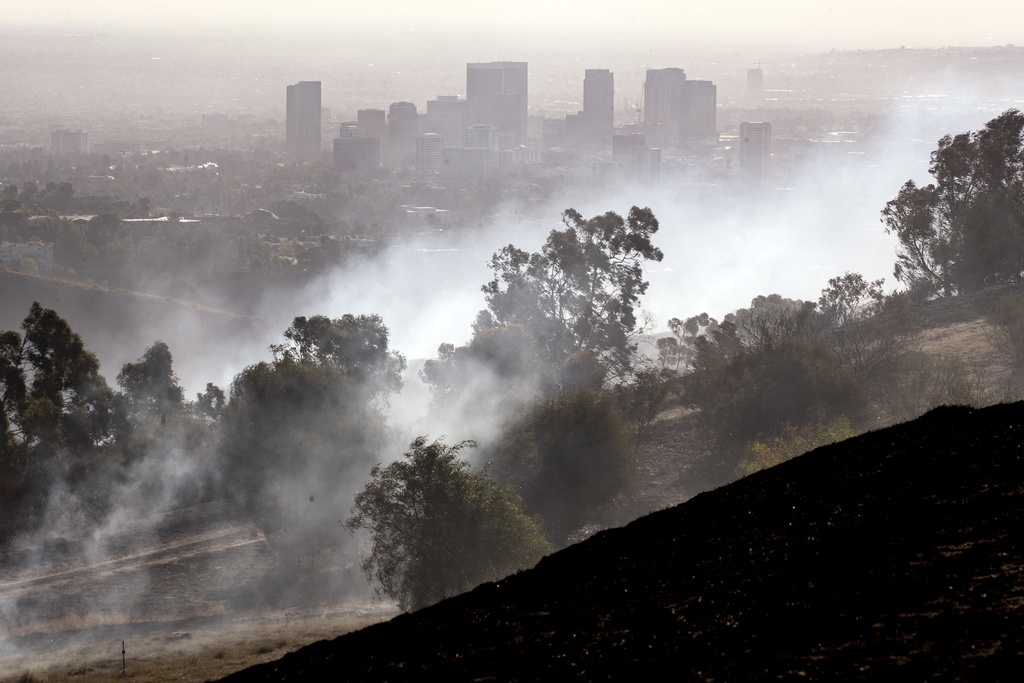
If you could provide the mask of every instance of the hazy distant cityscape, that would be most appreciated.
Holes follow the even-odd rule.
[[[1014,13],[974,13],[940,0],[916,23],[920,9],[868,0],[856,7],[796,4],[689,7],[667,2],[552,2],[350,5],[317,1],[278,7],[182,2],[144,9],[113,0],[76,4],[55,1],[13,8],[0,40],[0,675],[114,677],[110,653],[77,648],[122,637],[119,675],[135,676],[143,657],[164,658],[178,677],[208,681],[325,635],[421,607],[527,568],[563,547],[807,452],[956,403],[977,406],[1019,399],[1024,385],[1024,169],[1024,48],[1006,43]],[[963,28],[973,48],[940,41]]]

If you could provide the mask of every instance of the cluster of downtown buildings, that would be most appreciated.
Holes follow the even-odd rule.
[[[614,119],[614,74],[606,69],[586,69],[584,81],[583,110],[562,118],[542,119],[542,145],[528,144],[528,65],[524,62],[467,63],[466,98],[445,94],[427,102],[425,117],[411,102],[395,102],[387,109],[359,109],[356,120],[342,123],[333,145],[333,166],[340,171],[371,174],[381,168],[412,168],[419,172],[474,176],[513,172],[539,164],[541,148],[595,153],[594,172],[642,182],[656,182],[660,174],[662,149],[682,149],[717,146],[719,139],[716,122],[717,86],[712,81],[687,79],[683,68],[647,69],[640,112],[642,118],[639,124],[616,130]],[[312,162],[320,161],[322,145],[321,81],[304,81],[287,86],[286,119],[286,150],[292,158]],[[743,123],[739,139],[739,176],[742,181],[763,184],[767,176],[771,131],[768,123]]]

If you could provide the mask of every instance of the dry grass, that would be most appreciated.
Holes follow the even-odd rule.
[[[125,668],[122,674],[121,640],[86,636],[78,645],[48,655],[7,653],[0,660],[0,681],[44,682],[73,680],[85,683],[108,681],[121,678],[137,681],[200,681],[216,679],[249,666],[279,658],[285,654],[317,640],[327,639],[383,621],[395,614],[394,608],[387,604],[368,602],[325,613],[312,613],[295,611],[253,614],[226,622],[191,630],[168,630],[126,640]]]

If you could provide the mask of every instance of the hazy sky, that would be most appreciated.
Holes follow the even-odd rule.
[[[417,0],[390,0],[381,3],[328,0],[249,0],[242,2],[123,0],[44,0],[34,3],[10,3],[0,21],[58,26],[66,30],[108,28],[127,23],[155,28],[194,23],[208,27],[240,27],[254,24],[273,29],[297,24],[328,31],[356,23],[371,23],[409,30],[428,30],[437,26],[462,27],[481,32],[526,28],[570,29],[577,38],[579,31],[653,31],[677,34],[682,41],[707,44],[737,41],[746,45],[783,45],[830,48],[969,45],[980,46],[1024,42],[1024,3],[1002,0],[862,0],[855,3],[811,3],[806,0],[733,0],[728,3],[684,3],[677,0],[450,0],[443,3],[428,3]]]

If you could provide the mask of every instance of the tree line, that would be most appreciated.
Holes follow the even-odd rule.
[[[368,539],[361,565],[368,577],[405,609],[414,609],[523,567],[601,524],[606,511],[629,496],[636,453],[663,428],[694,428],[704,448],[685,475],[711,486],[874,426],[914,416],[936,402],[978,401],[981,395],[958,359],[926,359],[914,343],[923,299],[964,294],[993,283],[1020,280],[1011,253],[1021,186],[1000,164],[1021,164],[995,151],[1020,149],[1021,116],[1009,111],[979,133],[941,140],[932,165],[938,182],[924,195],[908,183],[881,214],[900,241],[895,274],[908,290],[886,294],[883,283],[850,272],[830,279],[816,301],[791,300],[772,293],[718,319],[706,314],[668,321],[669,330],[646,354],[636,308],[647,289],[643,264],[663,258],[653,241],[660,225],[646,207],[585,218],[570,208],[536,253],[509,245],[492,255],[492,279],[482,286],[486,308],[476,316],[470,340],[442,344],[420,373],[432,392],[428,423],[457,425],[456,439],[402,434],[386,420],[389,397],[401,390],[407,360],[389,346],[389,332],[379,315],[295,317],[267,360],[242,369],[227,392],[211,384],[189,401],[176,378],[170,349],[158,340],[108,386],[92,353],[56,312],[34,304],[18,331],[0,333],[0,482],[4,541],[39,524],[57,489],[76,498],[75,514],[97,521],[110,511],[112,487],[130,478],[134,463],[168,457],[169,442],[196,466],[186,501],[225,498],[262,532],[286,572],[313,572],[344,543],[340,524]],[[1019,367],[1024,357],[1024,303],[1010,296],[992,309],[988,325]],[[666,419],[668,407],[681,409],[685,421]],[[1001,262],[993,266],[986,253],[999,250]]]

